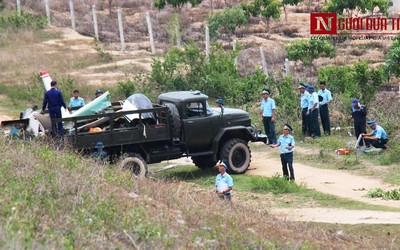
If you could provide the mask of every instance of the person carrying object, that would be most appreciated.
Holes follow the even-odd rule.
[[[61,91],[57,89],[57,83],[56,81],[52,81],[50,90],[46,91],[43,101],[43,105],[42,107],[41,114],[45,114],[43,113],[48,105],[49,114],[51,119],[60,118],[62,118],[61,107],[67,108],[63,98],[62,93]],[[52,126],[56,135],[63,136],[63,124],[62,122],[58,122]]]
[[[388,137],[386,132],[381,126],[376,123],[376,121],[372,120],[373,121],[368,121],[367,124],[373,131],[372,132],[368,134],[362,133],[362,137],[364,140],[367,148],[369,148],[371,144],[373,147],[378,148],[386,149],[385,145],[388,141]]]
[[[353,97],[351,107],[352,105],[352,115],[348,118],[352,118],[354,121],[354,127],[355,135],[357,139],[359,138],[360,134],[365,134],[367,133],[366,129],[366,125],[367,119],[366,121],[367,112],[367,108],[363,105],[360,104],[358,99]],[[363,146],[363,140],[360,140],[358,147],[359,146]]]
[[[289,124],[285,124],[284,128],[283,129],[283,135],[280,136],[276,144],[271,145],[272,149],[280,146],[281,150],[280,151],[280,155],[283,173],[283,176],[289,180],[295,180],[293,165],[293,154],[295,143],[294,137],[289,134],[292,132],[292,128]]]

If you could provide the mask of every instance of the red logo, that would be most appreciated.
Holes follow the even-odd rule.
[[[311,13],[310,16],[310,34],[328,35],[337,34],[337,14],[335,13]]]

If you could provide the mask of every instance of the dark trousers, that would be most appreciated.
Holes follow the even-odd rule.
[[[52,121],[52,129],[55,135],[63,136],[63,124],[62,122],[58,122],[56,123]],[[58,107],[60,108],[49,109],[49,115],[51,119],[62,118],[61,109],[61,107]]]
[[[355,134],[355,135],[358,140],[359,135],[362,133],[367,133],[366,130],[366,126],[365,121],[364,123],[354,124]],[[360,140],[359,146],[363,146],[363,140]]]
[[[329,108],[327,104],[323,105],[321,105],[319,109],[320,110],[320,114],[322,126],[325,134],[331,135],[330,134],[330,125],[329,112]]]
[[[302,111],[301,115],[302,121],[302,132],[304,136],[309,135],[310,135],[310,132],[308,124],[308,118],[306,112],[307,114],[308,108],[303,108]]]
[[[319,123],[318,114],[318,109],[316,109],[308,115],[309,117],[309,122],[308,124],[310,129],[310,133],[312,137],[318,136],[319,138],[321,135]]]
[[[276,142],[276,137],[275,126],[274,122],[271,121],[271,117],[263,117],[263,123],[266,135],[267,135],[268,139],[268,143],[271,144],[275,144]]]
[[[287,154],[282,154],[280,155],[281,159],[283,175],[284,177],[289,179],[291,180],[295,180],[293,165],[293,153],[285,153]],[[290,176],[289,178],[289,174],[290,172]]]
[[[388,139],[378,139],[376,140],[364,139],[366,146],[369,147],[371,145],[376,148],[379,148],[386,149],[386,146],[385,145],[388,141]]]

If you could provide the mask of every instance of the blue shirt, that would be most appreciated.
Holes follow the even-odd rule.
[[[281,154],[285,153],[289,153],[293,152],[293,149],[286,149],[286,146],[295,146],[295,142],[294,137],[289,134],[287,136],[283,135],[281,135],[278,139],[277,144],[280,145],[281,150]]]
[[[388,139],[386,131],[379,125],[376,125],[376,127],[372,132],[372,136],[373,134],[376,138],[381,139]]]
[[[320,90],[318,91],[318,95],[323,97],[323,99],[320,103],[319,101],[319,105],[325,105],[328,101],[332,100],[332,96],[330,91],[327,89],[323,90]]]
[[[46,91],[43,102],[42,110],[45,110],[47,105],[49,110],[53,109],[53,110],[57,109],[58,110],[62,107],[66,108],[66,105],[63,99],[63,97],[61,91],[57,89],[52,87],[50,90]]]
[[[316,92],[312,92],[314,93],[310,94],[309,99],[308,108],[311,112],[311,110],[315,103],[317,103],[316,108],[316,109],[320,107],[319,106],[318,96]]]
[[[69,107],[80,107],[85,105],[85,102],[83,98],[79,97],[76,100],[73,96],[70,100],[69,105]]]
[[[262,100],[260,109],[261,109],[263,113],[262,114],[263,117],[272,117],[273,113],[273,110],[276,109],[275,102],[273,99],[268,97],[265,101],[265,99]]]
[[[216,188],[218,192],[222,192],[226,190],[229,187],[233,187],[233,180],[231,176],[227,173],[226,172],[222,175],[223,174],[218,174],[216,177]],[[231,190],[226,193],[230,193],[233,191]]]
[[[309,99],[310,95],[306,90],[305,92],[301,94],[300,105],[302,109],[307,108],[308,108]]]

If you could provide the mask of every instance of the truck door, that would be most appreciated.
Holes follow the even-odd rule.
[[[215,137],[211,134],[212,132],[212,126],[215,126],[215,123],[219,121],[218,117],[212,115],[211,111],[208,107],[205,101],[194,101],[186,103],[186,112],[183,116],[184,136],[184,140],[190,153],[210,150],[212,141]]]

